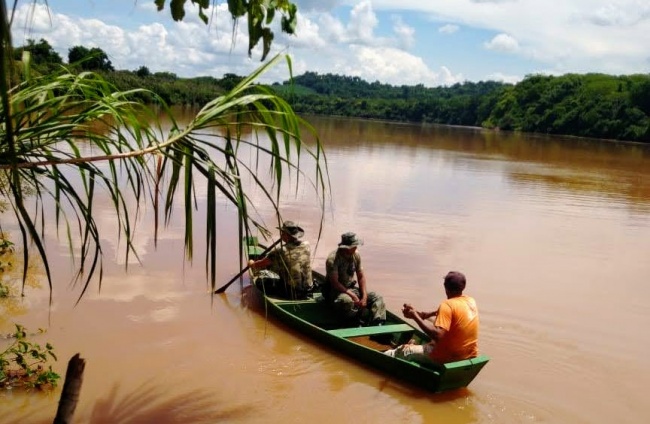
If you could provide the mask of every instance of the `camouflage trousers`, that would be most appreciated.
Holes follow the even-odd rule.
[[[370,292],[367,296],[367,304],[366,308],[360,309],[355,305],[351,297],[344,293],[339,293],[332,301],[334,309],[342,316],[347,319],[354,320],[356,319],[360,321],[360,324],[367,325],[380,323],[386,320],[386,308],[382,297],[374,292]],[[357,286],[349,289],[357,295],[361,299],[361,294]]]
[[[258,273],[256,280],[256,286],[268,296],[285,299],[291,299],[295,300],[300,299],[306,299],[308,296],[308,290],[302,290],[292,287],[284,282],[278,275],[271,271],[267,270],[263,270]]]

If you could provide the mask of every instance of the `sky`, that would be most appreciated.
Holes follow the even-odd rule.
[[[601,73],[620,75],[650,72],[650,0],[298,0],[298,26],[294,35],[283,34],[277,27],[270,57],[278,53],[291,56],[293,76],[309,72],[355,76],[367,81],[399,85],[423,85],[427,87],[492,80],[515,83],[532,74]],[[226,72],[246,76],[261,65],[261,49],[256,49],[249,58],[246,20],[239,21],[235,28],[225,2],[217,1],[207,12],[211,22],[206,26],[198,17],[197,10],[187,1],[185,18],[181,23],[172,21],[168,0],[163,11],[157,11],[153,0],[23,0],[19,0],[12,27],[13,45],[22,46],[27,39],[46,39],[67,63],[68,49],[74,46],[98,47],[106,52],[115,69],[136,70],[144,65],[152,72],[171,72],[181,77],[210,76],[220,79]],[[260,79],[264,82],[281,82],[290,78],[287,65],[276,65]],[[15,2],[5,0],[10,9]]]

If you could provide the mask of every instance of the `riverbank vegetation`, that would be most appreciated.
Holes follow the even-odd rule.
[[[530,75],[517,84],[488,81],[459,83],[449,86],[425,87],[421,84],[410,86],[394,86],[377,82],[368,82],[356,77],[308,72],[289,81],[273,84],[271,88],[286,99],[297,113],[353,117],[404,122],[472,126],[504,130],[645,142],[650,142],[650,74],[623,75],[619,76],[600,74]],[[187,105],[202,106],[217,96],[231,89],[244,78],[233,74],[187,78],[182,78],[170,72],[151,72],[145,65],[135,70],[114,70],[106,55],[101,49],[72,46],[69,51],[68,61],[73,69],[98,71],[120,90],[148,89],[137,94],[142,102],[156,101],[149,93],[154,93],[170,105]],[[20,57],[23,50],[30,50],[40,72],[49,72],[54,65],[63,66],[63,61],[44,39],[37,42],[30,40],[26,46],[16,49],[15,57]]]
[[[51,360],[57,361],[53,346],[47,342],[44,347],[34,341],[22,325],[16,324],[14,332],[5,336],[11,341],[0,353],[0,388],[7,389],[18,388],[28,390],[34,389],[43,390],[50,390],[57,386],[60,376],[52,370]],[[38,334],[42,334],[45,330],[39,329]]]
[[[422,85],[397,87],[377,82],[369,83],[355,77],[307,73],[295,78],[293,87],[288,81],[273,88],[288,97],[295,110],[302,113],[349,116],[410,122],[472,126],[537,133],[650,142],[650,74],[621,76],[598,74],[570,74],[558,76],[530,75],[517,84],[507,84],[493,81],[460,83],[447,87],[426,88]]]
[[[56,387],[60,376],[52,370],[51,362],[57,360],[53,346],[48,342],[43,346],[35,341],[38,336],[43,334],[45,330],[40,329],[35,333],[28,333],[27,329],[21,325],[14,323],[14,331],[7,334],[0,334],[0,389],[50,390]],[[16,262],[22,262],[16,256],[14,243],[7,239],[5,235],[0,232],[0,329],[4,328],[9,317],[20,312],[20,299],[22,294],[15,286],[15,282],[20,280],[20,276],[16,272]]]

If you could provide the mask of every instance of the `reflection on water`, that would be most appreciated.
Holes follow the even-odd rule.
[[[317,244],[320,222],[318,202],[307,183],[284,194],[283,216],[301,223],[314,249],[314,268],[323,272],[325,259],[345,231],[354,230],[366,241],[360,250],[371,289],[381,293],[392,310],[409,301],[419,308],[432,308],[443,298],[442,276],[452,268],[466,272],[469,292],[477,299],[481,315],[480,349],[493,358],[468,389],[435,396],[403,384],[312,341],[267,317],[258,300],[235,282],[223,296],[209,297],[202,260],[192,265],[184,260],[179,222],[174,221],[154,250],[145,215],[139,236],[142,264],[131,264],[127,275],[115,240],[110,240],[102,290],[93,287],[78,306],[73,307],[79,288],[70,288],[66,251],[52,233],[48,248],[63,259],[54,263],[55,287],[53,307],[49,310],[46,290],[29,288],[27,313],[13,319],[34,328],[50,325],[47,335],[62,360],[55,367],[63,375],[66,359],[78,352],[88,361],[78,417],[79,422],[292,422],[307,420],[313,422],[498,423],[559,422],[584,423],[607,422],[636,423],[650,420],[644,394],[650,375],[645,359],[650,343],[643,330],[650,325],[650,260],[650,150],[649,146],[467,129],[310,117],[326,146],[332,189],[321,237]],[[1,422],[51,422],[58,396],[31,397],[0,393]],[[239,271],[235,214],[224,205],[218,224],[218,282],[226,282]],[[258,202],[264,195],[255,191],[250,194],[264,220],[273,222],[273,214]],[[107,228],[114,223],[107,213],[99,224]],[[201,248],[196,245],[195,258],[203,258]]]

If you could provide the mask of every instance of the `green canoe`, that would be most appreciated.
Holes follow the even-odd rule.
[[[304,300],[291,300],[276,298],[266,295],[260,285],[255,284],[271,314],[287,325],[318,341],[363,363],[373,367],[399,379],[433,392],[442,392],[468,386],[490,359],[484,355],[469,359],[437,366],[425,366],[412,362],[388,356],[381,352],[413,339],[418,343],[427,343],[430,339],[425,333],[415,328],[398,315],[387,311],[387,320],[383,325],[377,326],[351,327],[344,324],[331,308],[320,293],[314,293]],[[256,239],[252,237],[253,243],[248,244],[248,257],[257,258],[264,247],[256,244]],[[314,271],[313,275],[315,286],[321,285],[325,280],[323,275]],[[253,282],[258,281],[253,274]]]

